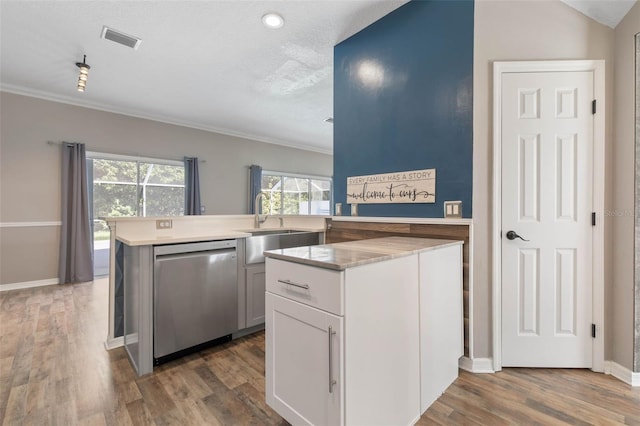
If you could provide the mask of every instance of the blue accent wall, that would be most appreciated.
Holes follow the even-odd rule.
[[[474,7],[472,0],[413,0],[336,46],[334,50],[334,202],[343,203],[343,215],[350,215],[350,210],[346,203],[346,177],[436,168],[436,204],[361,204],[358,209],[361,216],[418,217],[443,217],[443,201],[461,200],[463,204],[463,217],[471,217],[472,187],[472,135],[473,26]]]

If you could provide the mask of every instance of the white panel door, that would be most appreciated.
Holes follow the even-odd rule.
[[[593,72],[505,73],[502,85],[502,356],[502,366],[587,368],[592,366],[591,318],[592,312],[592,224],[593,117],[592,112],[593,88]]]

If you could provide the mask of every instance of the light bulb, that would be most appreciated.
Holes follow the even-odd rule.
[[[262,19],[263,24],[269,28],[271,28],[275,29],[283,27],[284,23],[284,21],[283,17],[278,14],[274,13],[268,13],[263,16]]]

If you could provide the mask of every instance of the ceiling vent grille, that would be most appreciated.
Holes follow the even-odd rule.
[[[121,44],[130,48],[137,49],[140,45],[142,41],[141,39],[126,34],[108,27],[104,26],[101,34],[101,38],[115,42]]]

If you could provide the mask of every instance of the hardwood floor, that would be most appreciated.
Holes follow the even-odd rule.
[[[46,287],[0,293],[0,423],[4,425],[250,425],[287,425],[264,401],[264,334],[260,333],[199,352],[159,367],[151,374],[141,378],[136,377],[122,348],[106,351],[103,344],[107,331],[108,284],[104,279],[92,283]],[[631,387],[611,377],[582,370],[506,369],[498,374],[472,374],[462,371],[459,378],[423,416],[417,424],[424,425],[619,424],[640,425],[640,389]]]

